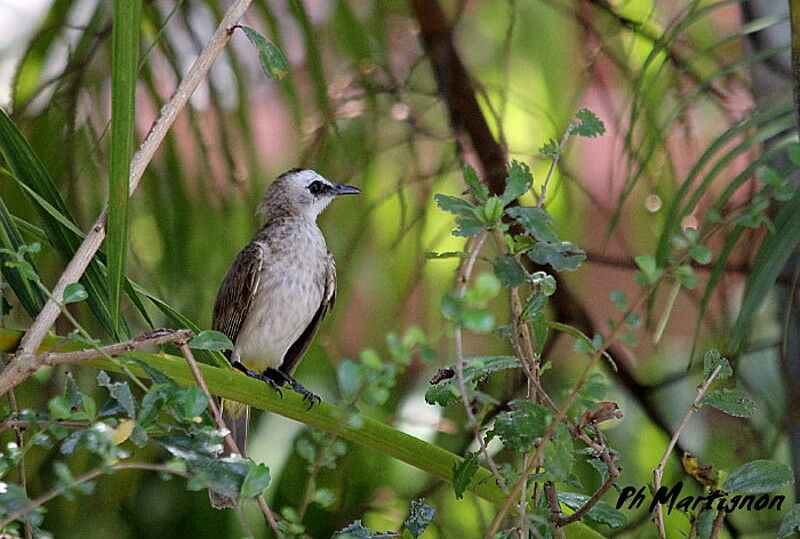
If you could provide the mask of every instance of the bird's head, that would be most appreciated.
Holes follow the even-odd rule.
[[[353,186],[331,182],[313,170],[303,169],[292,169],[278,176],[268,187],[258,208],[259,212],[269,215],[290,213],[291,215],[304,216],[315,219],[336,196],[347,194],[360,194],[361,190]]]

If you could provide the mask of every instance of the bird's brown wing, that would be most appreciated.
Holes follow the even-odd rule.
[[[212,329],[222,332],[235,343],[239,333],[248,314],[258,289],[263,264],[265,255],[263,247],[257,243],[250,243],[238,254],[221,285],[213,310]],[[225,355],[230,359],[230,350]]]
[[[326,313],[332,309],[335,302],[336,282],[336,271],[335,262],[331,253],[328,251],[328,256],[322,300],[312,319],[306,328],[297,340],[289,347],[279,368],[279,370],[290,376],[310,345],[322,319],[323,319]]]

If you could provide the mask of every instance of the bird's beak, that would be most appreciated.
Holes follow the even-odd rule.
[[[358,188],[350,185],[342,184],[333,184],[333,194],[337,196],[339,195],[352,194],[360,194],[363,192]]]

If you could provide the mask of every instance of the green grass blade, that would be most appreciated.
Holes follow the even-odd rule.
[[[120,303],[123,286],[128,237],[127,214],[128,210],[130,163],[134,141],[135,88],[138,59],[141,6],[141,0],[114,0],[112,43],[112,108],[107,239],[109,307],[112,321],[113,335],[120,336]]]
[[[741,308],[732,332],[729,346],[729,350],[734,353],[740,352],[746,340],[751,320],[780,273],[785,264],[800,242],[800,190],[797,190],[793,198],[781,207],[774,220],[772,229],[762,243],[753,261],[751,272],[745,290]]]
[[[45,298],[39,287],[26,278],[16,267],[8,267],[4,264],[8,258],[5,254],[0,254],[0,269],[5,280],[31,318],[35,317],[44,305]],[[1,197],[0,200],[0,247],[16,251],[24,242],[12,217],[8,211]],[[27,261],[36,269],[31,259],[26,255]]]
[[[25,138],[4,111],[0,108],[0,151],[15,179],[31,189],[23,190],[37,215],[40,223],[50,239],[50,243],[65,262],[71,260],[80,243],[83,234],[76,234],[75,220],[72,216],[46,168]],[[93,259],[81,280],[89,293],[88,304],[95,316],[108,333],[113,333],[111,319],[107,304],[107,292],[105,279],[97,261]],[[73,226],[65,226],[60,219],[54,218],[51,212],[62,215]],[[39,200],[44,200],[48,204],[44,207]],[[36,193],[37,197],[31,197],[30,192]]]

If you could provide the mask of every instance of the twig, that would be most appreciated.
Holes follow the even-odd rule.
[[[250,4],[252,0],[237,0],[227,12],[208,43],[169,101],[162,108],[141,145],[131,160],[129,190],[131,194],[135,191],[146,167],[180,111],[185,105],[230,38],[233,28]],[[9,366],[0,374],[0,396],[23,381],[28,375],[39,367],[34,356],[49,329],[59,315],[60,310],[56,301],[49,299],[23,338],[16,356]],[[53,297],[62,298],[66,286],[78,281],[83,274],[105,238],[105,224],[108,210],[104,208],[62,274],[53,290]]]
[[[60,486],[50,490],[26,506],[9,513],[7,517],[0,522],[0,530],[12,522],[21,518],[31,511],[43,505],[66,491],[72,486],[90,481],[104,474],[107,468],[98,468],[84,474],[75,479],[71,485],[65,486]],[[187,478],[192,477],[189,473],[166,466],[156,464],[141,462],[123,462],[111,466],[114,470],[135,469],[139,469],[156,471],[160,473],[167,473]]]
[[[173,342],[184,341],[195,336],[189,329],[175,330],[161,328],[149,331],[131,340],[102,347],[60,353],[48,352],[35,356],[37,366],[52,366],[103,357],[111,357],[142,348]]]
[[[707,391],[711,384],[720,372],[722,365],[718,365],[706,380],[704,384],[698,387],[696,396],[691,405],[683,416],[668,445],[657,467],[653,472],[654,478],[654,486],[656,493],[661,487],[661,482],[665,465],[683,430],[692,416],[699,408],[699,403]],[[656,507],[655,522],[658,528],[659,537],[663,539],[666,537],[664,525],[662,504],[657,502]]]
[[[544,482],[544,492],[548,507],[551,513],[551,520],[555,522],[562,517],[561,509],[554,483],[551,481]],[[565,533],[557,526],[554,531],[556,536],[563,538]]]
[[[711,531],[710,536],[709,534],[710,539],[716,539],[718,536],[724,521],[725,513],[724,509],[720,509],[717,514],[713,522]]]
[[[197,383],[207,398],[213,416],[218,429],[226,433],[224,438],[230,452],[241,457],[241,455],[231,434],[225,423],[215,399],[212,396],[204,379],[191,350],[187,344],[186,340],[178,341],[178,345]],[[259,495],[257,499],[257,504],[264,515],[265,519],[277,538],[280,539],[284,536],[281,533],[274,515],[264,499],[263,495]],[[234,508],[245,531],[251,535],[249,532],[246,520],[238,507]]]
[[[498,485],[507,493],[508,487],[490,453],[480,432],[480,427],[472,410],[472,405],[467,394],[464,373],[465,358],[463,352],[462,328],[457,323],[454,336],[456,359],[455,367],[457,383],[461,394],[461,398],[470,426],[491,471]],[[464,297],[476,260],[487,237],[487,233],[482,233],[475,242],[470,256],[460,269],[457,280],[460,284],[457,293],[460,298]]]

